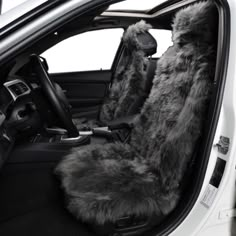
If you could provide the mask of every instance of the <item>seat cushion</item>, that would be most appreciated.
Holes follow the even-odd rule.
[[[173,207],[170,202],[170,198],[178,198],[177,192],[171,196],[167,192],[161,197],[160,193],[158,177],[153,171],[143,158],[138,155],[128,144],[118,143],[111,143],[104,145],[94,145],[76,149],[59,164],[56,169],[56,174],[61,175],[63,183],[62,184],[68,197],[68,208],[77,218],[102,224],[106,222],[114,222],[123,216],[129,215],[144,216],[149,216],[153,214],[162,216],[161,208],[165,205],[169,206],[169,212]]]

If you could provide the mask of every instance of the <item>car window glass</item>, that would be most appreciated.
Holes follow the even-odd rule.
[[[157,58],[161,57],[161,56],[168,48],[169,47],[173,45],[172,38],[172,34],[171,30],[155,29],[151,29],[150,32],[155,39],[156,39],[157,43],[157,53],[151,57]]]
[[[143,1],[131,0],[127,0],[125,1],[124,1],[117,3],[111,5],[108,10],[147,10],[151,9],[164,2],[168,0],[153,0]]]
[[[106,70],[111,68],[116,52],[120,43],[121,38],[123,33],[123,29],[106,29],[100,30],[92,31],[80,34],[69,38],[61,42],[49,49],[40,56],[44,57],[47,61],[49,66],[49,73],[70,72],[81,71],[102,70]]]

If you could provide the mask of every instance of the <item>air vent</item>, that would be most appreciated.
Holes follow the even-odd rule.
[[[9,88],[14,94],[14,95],[18,96],[22,94],[23,94],[28,91],[28,89],[26,85],[20,82],[16,84],[14,84],[9,86]]]
[[[14,80],[4,83],[4,85],[11,95],[13,99],[14,100],[15,100],[19,97],[30,93],[31,90],[30,89],[26,83],[25,82],[18,79],[17,79],[15,80]]]

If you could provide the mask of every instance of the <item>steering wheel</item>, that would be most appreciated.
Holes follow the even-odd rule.
[[[70,111],[70,106],[67,100],[67,99],[59,85],[55,84],[51,81],[47,72],[44,65],[43,66],[42,60],[39,56],[34,54],[35,55],[31,55],[31,61],[37,76],[40,84],[41,84],[42,89],[47,97],[54,111],[59,118],[60,122],[61,121],[68,133],[68,137],[78,137],[79,133],[76,127],[72,121],[72,117]]]

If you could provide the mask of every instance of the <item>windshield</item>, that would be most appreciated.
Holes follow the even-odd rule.
[[[12,1],[7,0],[3,0],[2,5],[2,15],[0,15],[0,29],[14,21],[37,7],[48,1],[49,0],[10,0]]]

